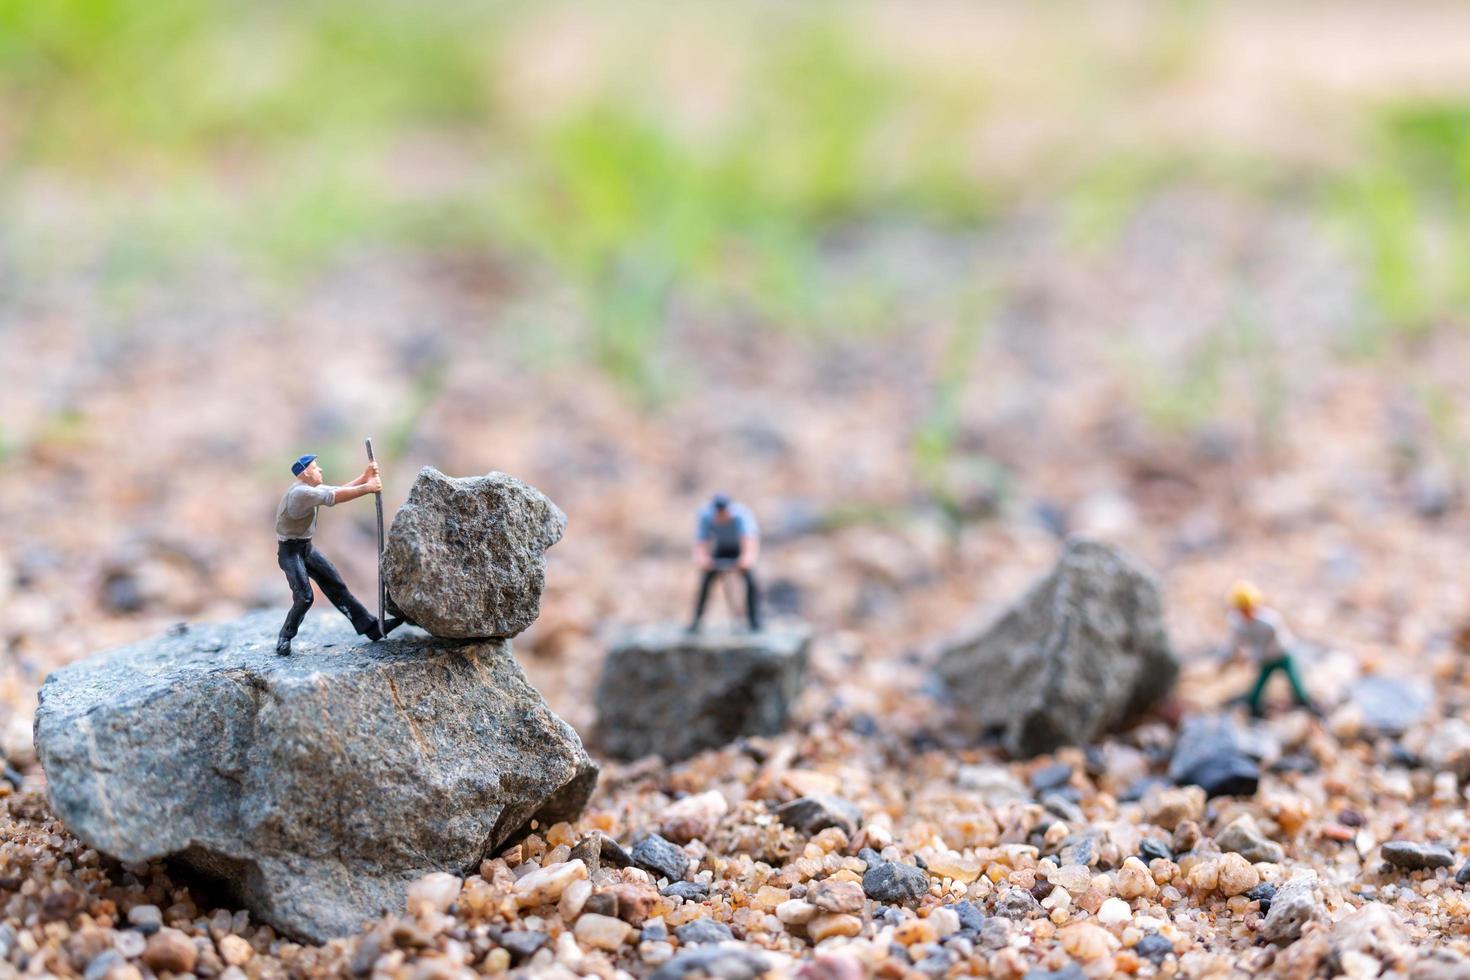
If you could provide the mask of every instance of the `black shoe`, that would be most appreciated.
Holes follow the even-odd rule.
[[[280,638],[276,646],[275,653],[280,656],[289,656],[291,653],[291,640],[286,638]]]

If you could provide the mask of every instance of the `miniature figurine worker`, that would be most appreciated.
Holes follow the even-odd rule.
[[[385,628],[351,593],[336,568],[313,544],[318,506],[331,506],[381,491],[377,462],[371,463],[356,480],[339,487],[324,485],[322,472],[313,453],[297,459],[290,469],[296,478],[281,500],[277,512],[278,564],[285,574],[292,592],[293,604],[281,629],[276,649],[277,655],[290,655],[292,640],[313,600],[311,581],[315,580],[328,600],[350,620],[357,633],[376,641],[400,624],[401,620],[390,619]]]
[[[1279,670],[1285,674],[1297,704],[1316,714],[1317,710],[1307,694],[1295,667],[1292,652],[1296,642],[1276,611],[1264,606],[1262,593],[1251,582],[1241,581],[1233,586],[1229,595],[1231,610],[1229,616],[1232,633],[1226,657],[1244,650],[1258,666],[1259,672],[1253,688],[1243,699],[1254,717],[1263,716],[1262,697],[1271,675]]]
[[[745,581],[747,621],[752,631],[760,631],[759,591],[753,570],[759,551],[759,530],[753,514],[744,505],[732,501],[726,494],[718,493],[698,513],[696,536],[693,552],[695,563],[702,573],[694,615],[687,631],[698,632],[712,584],[721,574],[737,570]]]

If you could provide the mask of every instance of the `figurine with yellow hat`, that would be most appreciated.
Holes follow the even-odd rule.
[[[1252,583],[1242,580],[1232,587],[1229,594],[1231,636],[1226,653],[1230,655],[1243,651],[1257,664],[1259,672],[1252,690],[1241,699],[1256,718],[1263,715],[1262,698],[1269,679],[1278,670],[1285,674],[1297,704],[1317,714],[1298,674],[1293,659],[1294,639],[1277,612],[1264,605],[1262,592]]]

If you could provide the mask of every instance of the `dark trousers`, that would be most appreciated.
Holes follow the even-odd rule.
[[[292,592],[293,604],[280,631],[280,638],[287,640],[294,638],[307,611],[314,604],[311,580],[315,580],[325,597],[349,619],[358,634],[367,634],[374,628],[377,619],[351,593],[335,566],[313,546],[311,539],[289,539],[278,544],[278,563],[285,574]]]
[[[759,589],[752,571],[748,569],[740,570],[730,564],[722,567],[719,563],[722,559],[718,558],[716,567],[703,572],[699,588],[692,625],[698,625],[703,615],[712,585],[718,576],[727,572],[739,572],[744,579],[746,592],[746,610],[748,623],[752,630],[759,630],[761,625],[759,610]]]

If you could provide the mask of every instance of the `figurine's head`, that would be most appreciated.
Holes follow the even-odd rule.
[[[714,512],[715,518],[720,521],[728,519],[730,507],[730,497],[726,494],[722,492],[714,495],[711,499],[711,506]]]
[[[1263,601],[1263,596],[1260,590],[1251,582],[1244,580],[1239,580],[1233,585],[1229,594],[1229,599],[1231,606],[1245,616],[1252,616]]]
[[[323,474],[316,462],[317,454],[308,454],[300,457],[292,466],[292,473],[304,482],[312,486],[319,486],[323,481]]]

